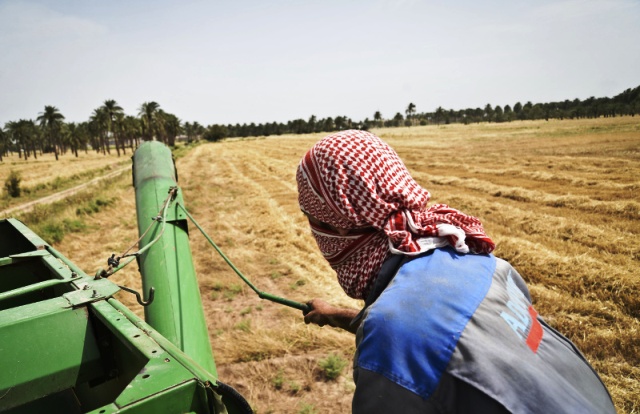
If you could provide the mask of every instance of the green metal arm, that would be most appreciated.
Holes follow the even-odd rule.
[[[232,269],[252,290],[256,292],[261,299],[264,299],[300,310],[306,313],[312,309],[309,305],[284,298],[265,292],[261,291],[248,280],[235,266],[221,250],[197,222],[186,209],[183,205],[178,203],[178,205],[187,216],[203,235],[212,246]]]
[[[134,154],[133,161],[133,180],[135,192],[139,239],[138,243],[139,249],[133,256],[137,257],[142,279],[142,287],[145,292],[154,287],[155,291],[153,302],[144,307],[145,321],[205,369],[213,374],[217,375],[198,284],[190,250],[188,233],[175,214],[177,208],[174,204],[181,201],[181,195],[178,190],[176,179],[175,168],[170,149],[160,142],[148,141],[140,145]],[[153,218],[154,222],[149,226],[149,218]]]

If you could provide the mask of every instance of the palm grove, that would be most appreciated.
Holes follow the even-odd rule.
[[[177,136],[185,134],[190,141],[205,133],[205,128],[196,122],[192,123],[184,123],[175,115],[162,110],[157,102],[145,102],[140,106],[137,117],[125,114],[123,109],[114,99],[104,100],[102,105],[94,110],[88,121],[79,123],[65,122],[65,117],[57,107],[47,105],[35,120],[23,119],[8,122],[0,130],[0,159],[11,151],[19,153],[25,160],[32,156],[37,159],[38,155],[46,152],[55,154],[56,161],[60,155],[70,151],[77,157],[79,151],[86,151],[90,149],[107,154],[115,150],[118,156],[126,153],[128,148],[132,151],[138,146],[141,140],[157,140],[174,147]]]
[[[57,160],[59,155],[71,150],[77,157],[79,151],[93,150],[107,154],[115,150],[118,156],[126,153],[127,146],[132,152],[142,140],[157,140],[173,147],[178,136],[186,137],[188,142],[203,138],[209,141],[215,141],[228,137],[239,137],[326,132],[355,128],[362,129],[385,127],[408,127],[416,125],[434,125],[455,123],[508,122],[520,120],[593,118],[640,114],[640,86],[632,89],[628,89],[614,97],[579,99],[534,104],[530,102],[499,106],[486,105],[482,108],[471,108],[456,110],[439,107],[433,112],[418,113],[414,104],[410,103],[404,111],[404,115],[398,111],[393,117],[385,119],[380,111],[376,111],[371,119],[355,121],[345,116],[328,117],[319,119],[313,114],[308,120],[298,119],[285,123],[215,124],[204,127],[197,122],[182,122],[177,116],[163,111],[157,102],[145,102],[139,107],[137,116],[126,115],[116,101],[110,99],[94,110],[88,121],[79,123],[68,122],[56,106],[45,106],[35,121],[22,119],[8,122],[0,130],[0,159],[11,151],[19,153],[25,159],[46,152],[53,152]]]

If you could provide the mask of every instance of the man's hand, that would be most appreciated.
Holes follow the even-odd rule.
[[[357,315],[358,311],[354,309],[336,308],[325,301],[320,299],[314,299],[306,303],[313,309],[305,314],[304,319],[306,324],[312,323],[321,326],[327,325],[340,328],[348,331],[354,333],[357,331],[357,326],[351,326],[350,323]]]

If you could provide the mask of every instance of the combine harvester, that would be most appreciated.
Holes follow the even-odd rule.
[[[85,413],[98,414],[121,413],[252,413],[251,408],[244,398],[233,389],[218,380],[189,244],[187,221],[188,217],[202,231],[184,207],[170,150],[159,142],[145,142],[133,156],[133,183],[135,188],[139,234],[138,251],[109,259],[109,268],[90,276],[16,219],[0,220],[0,412],[22,414],[47,413]],[[126,287],[117,285],[106,278],[134,260],[138,261],[145,297]],[[146,312],[144,321],[112,296],[122,289],[134,293]],[[273,296],[258,290],[234,267],[203,231],[207,239],[242,278],[260,297],[304,310],[306,305]]]

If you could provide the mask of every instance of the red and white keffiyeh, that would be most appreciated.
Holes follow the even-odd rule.
[[[390,254],[413,255],[449,244],[462,253],[490,253],[496,246],[485,233],[480,220],[442,204],[426,207],[431,194],[414,181],[409,172],[394,150],[376,136],[365,131],[349,130],[330,135],[317,142],[301,160],[296,174],[300,206],[303,212],[325,225],[311,222],[312,232],[322,253],[337,274],[339,283],[350,297],[364,299],[384,261]]]

